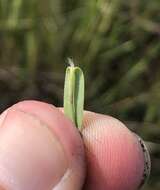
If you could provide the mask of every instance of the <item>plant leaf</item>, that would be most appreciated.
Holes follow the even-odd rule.
[[[84,101],[84,76],[82,70],[78,67],[74,67],[73,63],[71,66],[67,67],[66,72],[64,90],[64,111],[65,115],[71,119],[80,130],[82,126],[83,113]]]

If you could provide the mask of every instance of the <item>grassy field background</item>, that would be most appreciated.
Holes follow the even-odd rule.
[[[73,58],[75,64],[80,66],[84,71],[86,80],[85,109],[107,114],[114,116],[125,122],[127,126],[143,136],[145,140],[149,141],[149,146],[152,153],[152,173],[148,185],[143,189],[148,190],[160,190],[160,150],[159,146],[160,140],[160,41],[160,0],[130,0],[126,1],[122,0],[51,0],[0,0],[0,94],[1,98],[0,105],[0,110],[2,111],[9,106],[21,100],[28,99],[35,99],[45,101],[61,107],[63,103],[63,91],[64,75],[68,57]]]

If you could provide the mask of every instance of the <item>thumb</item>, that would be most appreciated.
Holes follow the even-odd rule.
[[[73,125],[57,108],[48,104],[34,101],[24,101],[13,106],[3,113],[0,117],[0,189],[15,190],[67,190],[80,190],[83,184],[84,172],[84,160],[83,146],[81,140],[81,138]]]

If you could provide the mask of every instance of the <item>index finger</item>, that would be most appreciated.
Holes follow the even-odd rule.
[[[112,117],[104,115],[91,112],[85,112],[84,117],[82,134],[85,147],[87,164],[87,173],[88,171],[86,182],[84,188],[86,190],[96,190],[94,189],[102,190],[106,189],[113,190],[137,190],[143,181],[144,169],[145,169],[144,164],[145,160],[143,151],[141,146],[137,138],[123,123],[116,119]]]

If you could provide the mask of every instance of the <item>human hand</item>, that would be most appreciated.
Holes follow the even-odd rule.
[[[137,190],[143,177],[144,167],[144,156],[140,144],[135,136],[118,120],[108,116],[85,111],[83,124],[82,137],[71,122],[59,109],[51,105],[45,103],[34,101],[23,101],[11,107],[0,116],[0,190],[87,190]]]

